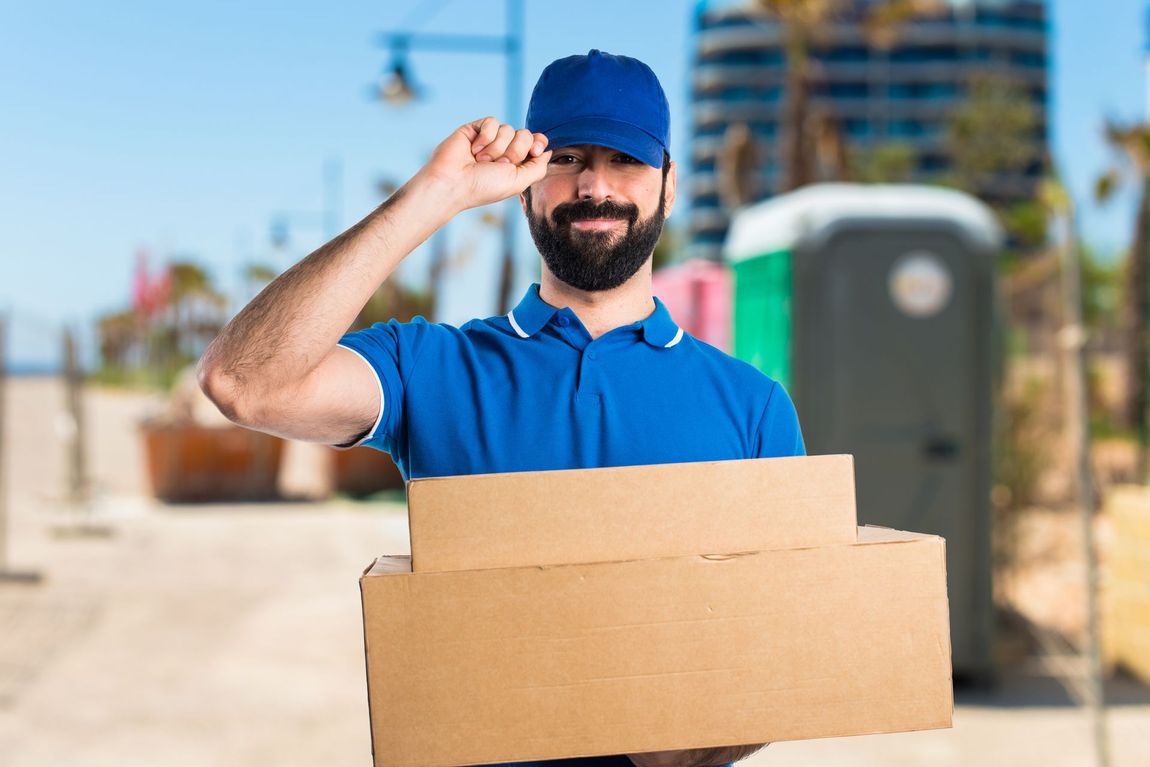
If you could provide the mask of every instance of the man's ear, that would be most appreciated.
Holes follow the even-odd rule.
[[[527,215],[530,202],[530,186],[518,195],[519,200],[521,204],[521,208],[524,214]]]
[[[677,175],[677,164],[672,160],[669,167],[665,182],[664,195],[664,218],[669,217],[673,209],[676,197]]]

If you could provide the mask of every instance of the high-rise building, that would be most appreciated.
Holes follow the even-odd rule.
[[[810,49],[809,114],[822,122],[805,121],[806,130],[820,134],[811,139],[843,157],[879,156],[883,151],[900,153],[908,181],[926,183],[945,181],[955,170],[948,132],[956,109],[965,102],[976,82],[993,80],[1033,105],[1034,125],[1024,139],[1025,162],[981,181],[978,193],[993,204],[1031,199],[1047,164],[1047,127],[1048,27],[1044,0],[948,0],[940,10],[904,21],[880,42],[866,23],[871,6],[886,0],[850,0],[842,13],[820,27]],[[743,4],[699,2],[695,12],[694,57],[691,85],[691,168],[690,251],[693,256],[718,259],[733,208],[785,191],[784,147],[787,97],[786,28],[749,0]]]

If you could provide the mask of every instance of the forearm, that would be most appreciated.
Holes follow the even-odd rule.
[[[206,350],[200,364],[200,382],[221,408],[235,410],[241,407],[245,398],[262,399],[303,380],[329,354],[379,285],[390,276],[401,261],[455,212],[435,183],[416,178],[363,220],[277,277],[230,322]]]
[[[642,754],[633,754],[628,757],[636,767],[719,767],[746,758],[770,744],[752,744],[748,745],[674,751],[654,752]]]
[[[546,136],[504,125],[490,117],[460,126],[437,147],[428,163],[395,195],[365,219],[278,277],[232,320],[205,352],[198,370],[201,387],[226,416],[243,425],[296,438],[326,441],[345,438],[367,427],[382,405],[376,378],[357,365],[353,373],[346,366],[351,355],[334,353],[338,342],[380,284],[389,277],[404,257],[459,211],[511,198],[546,175],[550,153],[545,151]]]

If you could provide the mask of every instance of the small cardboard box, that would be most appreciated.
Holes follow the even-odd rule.
[[[850,454],[724,461],[415,479],[407,487],[413,571],[428,572],[578,563],[777,549],[854,542],[856,523],[853,459]]]
[[[723,555],[412,574],[408,557],[381,557],[361,578],[374,761],[378,767],[444,767],[715,746],[948,727],[953,712],[944,544],[941,538],[877,528],[860,528],[857,543]]]

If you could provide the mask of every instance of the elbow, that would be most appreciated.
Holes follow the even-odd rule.
[[[254,413],[243,395],[241,383],[233,375],[222,369],[220,365],[211,361],[205,355],[197,366],[196,375],[199,386],[204,394],[227,419],[242,426],[254,427]]]

